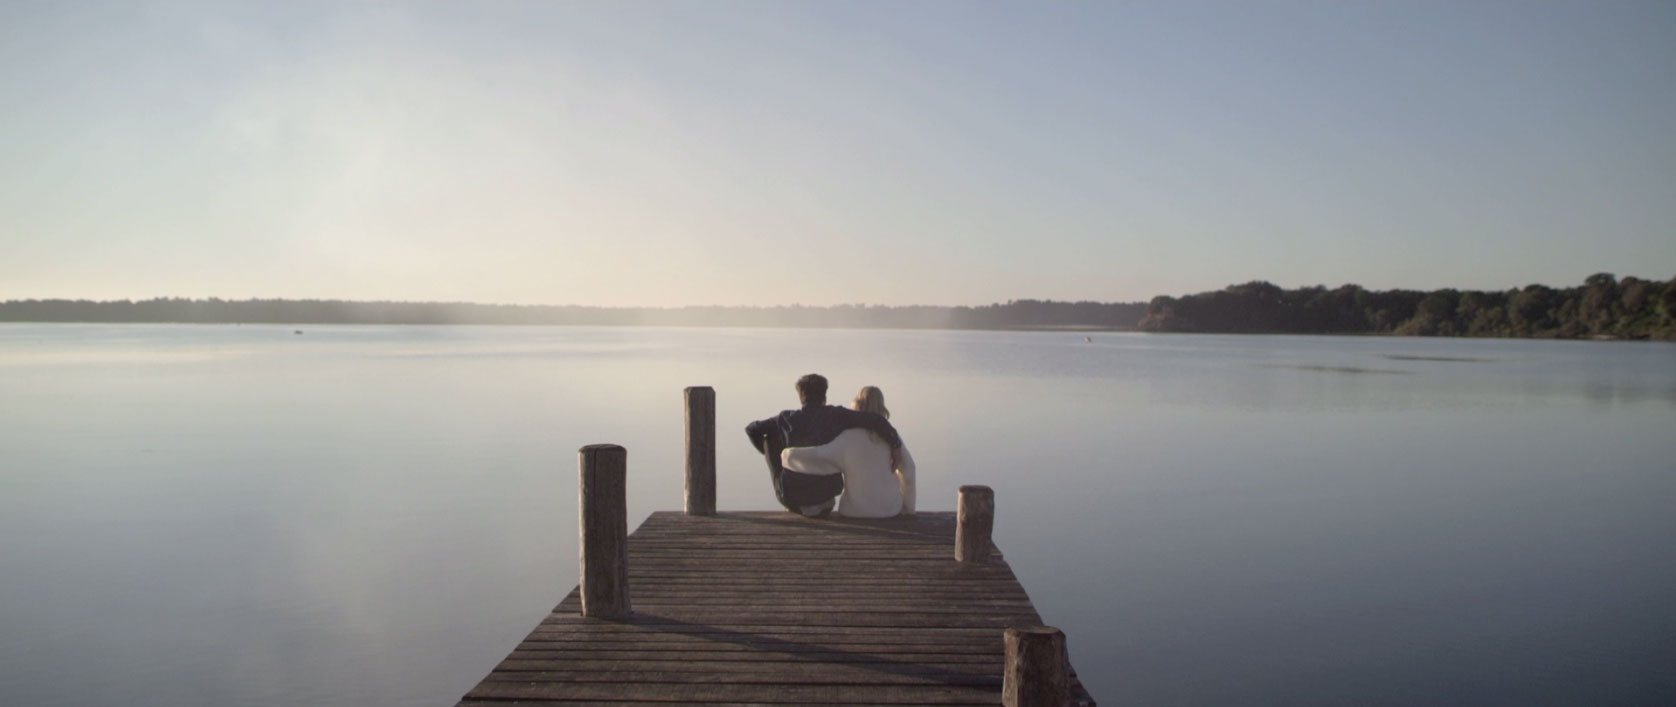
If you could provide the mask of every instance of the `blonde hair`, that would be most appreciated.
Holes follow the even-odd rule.
[[[854,410],[876,413],[888,419],[890,415],[888,408],[886,407],[882,390],[875,386],[865,386],[857,393],[852,406]]]

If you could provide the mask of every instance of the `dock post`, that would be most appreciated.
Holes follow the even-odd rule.
[[[716,463],[715,396],[713,388],[706,386],[685,387],[686,456],[685,511],[688,515],[714,515],[716,511]]]
[[[610,443],[583,446],[579,451],[580,596],[582,617],[620,617],[631,613],[627,568],[626,481],[626,449]]]
[[[1005,633],[1005,657],[1002,692],[1002,704],[1006,707],[1062,707],[1070,702],[1069,664],[1064,635],[1058,628],[1038,626],[1006,628]]]
[[[955,560],[965,563],[982,563],[989,559],[993,547],[991,538],[994,514],[994,496],[991,487],[976,485],[964,485],[959,488],[957,507],[957,519]]]

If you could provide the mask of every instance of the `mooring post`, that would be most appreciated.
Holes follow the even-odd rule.
[[[688,515],[714,515],[716,511],[716,469],[715,392],[710,386],[685,387],[686,455],[685,510]]]
[[[994,496],[991,487],[977,485],[960,486],[958,495],[955,558],[958,562],[981,563],[989,559],[993,547],[991,538],[994,516]]]
[[[1064,634],[1057,628],[1040,626],[1006,628],[1005,633],[1005,657],[1002,694],[1002,704],[1006,707],[1063,707],[1070,702],[1069,666]]]
[[[613,443],[583,446],[579,451],[580,590],[582,615],[589,617],[615,617],[628,615],[631,611],[627,572],[626,475],[626,449]]]

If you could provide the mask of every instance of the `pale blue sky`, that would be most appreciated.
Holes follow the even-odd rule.
[[[0,297],[318,297],[624,305],[832,303],[978,304],[1017,298],[1136,300],[1264,278],[1286,286],[1354,282],[1377,288],[1502,288],[1536,282],[1567,286],[1598,270],[1666,279],[1676,274],[1676,2],[947,3],[836,2],[111,3],[40,2],[0,4]]]

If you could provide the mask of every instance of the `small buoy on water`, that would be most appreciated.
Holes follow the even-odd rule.
[[[296,335],[300,335],[304,333],[302,330],[294,330],[294,334]]]
[[[1085,343],[1091,343],[1093,338],[1085,336]]]

